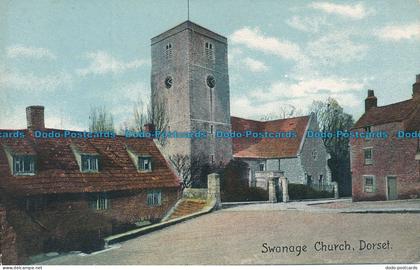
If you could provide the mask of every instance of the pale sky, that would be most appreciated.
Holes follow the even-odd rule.
[[[313,100],[324,100],[329,96],[336,98],[346,111],[357,119],[362,113],[367,89],[374,89],[380,106],[411,98],[411,87],[420,71],[420,0],[341,1],[209,0],[190,0],[190,20],[228,38],[231,108],[232,115],[257,119],[263,115],[276,113],[279,105],[290,104],[306,111]],[[146,100],[150,94],[150,38],[186,20],[187,16],[186,0],[85,0],[37,0],[15,1],[0,0],[0,128],[22,128],[26,126],[25,107],[31,105],[44,105],[47,127],[87,130],[88,126],[88,115],[92,105],[105,105],[113,114],[117,126],[131,117],[134,103],[139,96]]]

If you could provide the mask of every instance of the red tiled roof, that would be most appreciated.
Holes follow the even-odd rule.
[[[275,120],[271,121],[258,121],[245,119],[237,117],[231,117],[232,131],[245,131],[247,130],[260,132],[271,131],[275,132],[280,131],[284,132],[293,131],[297,132],[297,137],[293,138],[233,138],[233,151],[234,157],[245,158],[277,158],[296,157],[298,153],[307,126],[309,122],[310,116],[303,116],[292,118]]]
[[[419,100],[411,99],[408,100],[384,106],[370,108],[368,111],[363,114],[353,127],[353,129],[389,123],[394,122],[407,122],[407,129],[414,128],[414,130],[418,130],[420,126],[419,112],[420,104]]]
[[[69,139],[65,138],[53,139],[36,139],[25,132],[25,139],[0,139],[0,188],[18,195],[46,194],[57,193],[102,192],[121,190],[129,190],[159,188],[178,188],[180,184],[179,180],[169,166],[152,139],[128,139],[122,136],[118,136],[114,139]],[[12,176],[4,148],[4,146],[11,148],[19,147],[19,145],[27,145],[34,149],[36,156],[37,171],[35,176]],[[90,152],[94,150],[99,156],[99,173],[81,173],[74,154],[71,148],[72,144],[82,147],[84,151]],[[153,172],[138,172],[126,149],[127,145],[152,155]]]

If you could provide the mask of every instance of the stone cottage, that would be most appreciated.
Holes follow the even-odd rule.
[[[261,138],[233,138],[233,157],[246,162],[249,166],[248,170],[249,186],[260,187],[266,189],[268,184],[266,179],[257,177],[258,172],[269,171],[283,171],[284,175],[290,183],[303,184],[319,189],[325,189],[331,185],[331,180],[330,171],[327,164],[329,157],[321,138],[311,138],[307,135],[308,131],[318,131],[318,126],[315,115],[311,114],[312,115],[268,121],[257,121],[235,117],[231,117],[232,129],[236,132],[242,132],[251,131],[265,134],[269,132],[282,132],[285,138],[271,138],[267,137]]]

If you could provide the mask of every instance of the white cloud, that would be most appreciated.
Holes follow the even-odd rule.
[[[403,25],[390,25],[383,28],[379,30],[375,33],[378,37],[385,40],[394,41],[398,41],[406,39],[420,39],[420,22],[416,22],[414,23]]]
[[[254,59],[250,57],[245,57],[247,58],[243,59],[244,64],[253,72],[263,72],[268,70],[268,68],[265,64],[264,62]]]
[[[53,60],[57,57],[47,49],[43,48],[30,47],[22,45],[15,45],[10,47],[6,48],[6,56],[10,58],[20,58],[18,57],[27,58],[34,58],[39,59],[44,58]]]
[[[243,27],[232,34],[230,38],[231,38],[233,44],[241,44],[251,49],[257,50],[268,54],[272,54],[282,58],[287,59],[298,61],[300,61],[305,57],[301,51],[300,47],[296,44],[288,41],[284,41],[277,38],[264,35],[261,31],[257,28],[252,29],[247,27]]]
[[[360,3],[352,5],[334,4],[336,3],[326,2],[316,2],[309,5],[311,8],[325,12],[325,13],[334,14],[346,17],[353,19],[362,19],[369,15],[373,13],[373,10],[367,10],[364,5]]]
[[[120,85],[117,86],[112,88],[107,94],[108,98],[119,100],[125,102],[123,103],[131,102],[135,102],[139,100],[139,99],[143,99],[145,100],[150,98],[150,87],[148,87],[145,83],[138,81],[140,82],[132,82]]]
[[[280,81],[272,83],[269,87],[257,89],[251,92],[247,95],[243,95],[232,99],[232,114],[237,116],[258,118],[264,115],[279,115],[279,106],[286,104],[291,105],[303,111],[307,110],[314,100],[324,100],[329,97],[337,99],[342,106],[351,107],[355,108],[360,105],[361,101],[357,97],[357,93],[364,88],[364,83],[354,81],[344,78],[327,77],[325,78],[313,79],[291,82],[284,82]]]
[[[117,59],[108,53],[104,51],[98,51],[87,53],[85,57],[90,60],[90,64],[88,67],[75,70],[77,74],[84,76],[90,74],[100,74],[115,73],[113,74],[121,73],[127,70],[131,69],[135,69],[142,66],[148,62],[145,60],[138,59],[128,62],[124,62]]]
[[[286,22],[289,26],[293,28],[304,32],[308,32],[315,33],[319,32],[322,26],[326,26],[330,24],[327,22],[325,17],[307,17],[293,16],[293,17],[287,20],[286,21]]]
[[[17,72],[13,72],[6,70],[0,70],[0,84],[2,88],[8,88],[35,92],[44,91],[48,92],[53,91],[67,84],[71,83],[72,79],[70,75],[64,72],[55,74],[54,75],[40,76],[35,75],[32,73],[28,73],[24,74]]]
[[[334,32],[320,38],[317,40],[308,43],[307,50],[311,56],[317,61],[316,63],[333,66],[339,63],[347,63],[356,60],[360,60],[364,58],[368,49],[368,46],[363,44],[358,44],[351,40],[349,33],[339,32]]]

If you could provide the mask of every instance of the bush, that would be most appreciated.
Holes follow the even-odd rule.
[[[335,195],[331,192],[325,191],[319,191],[312,188],[306,185],[300,184],[288,184],[288,188],[289,198],[292,200],[310,199],[323,198],[330,198],[334,196]]]

